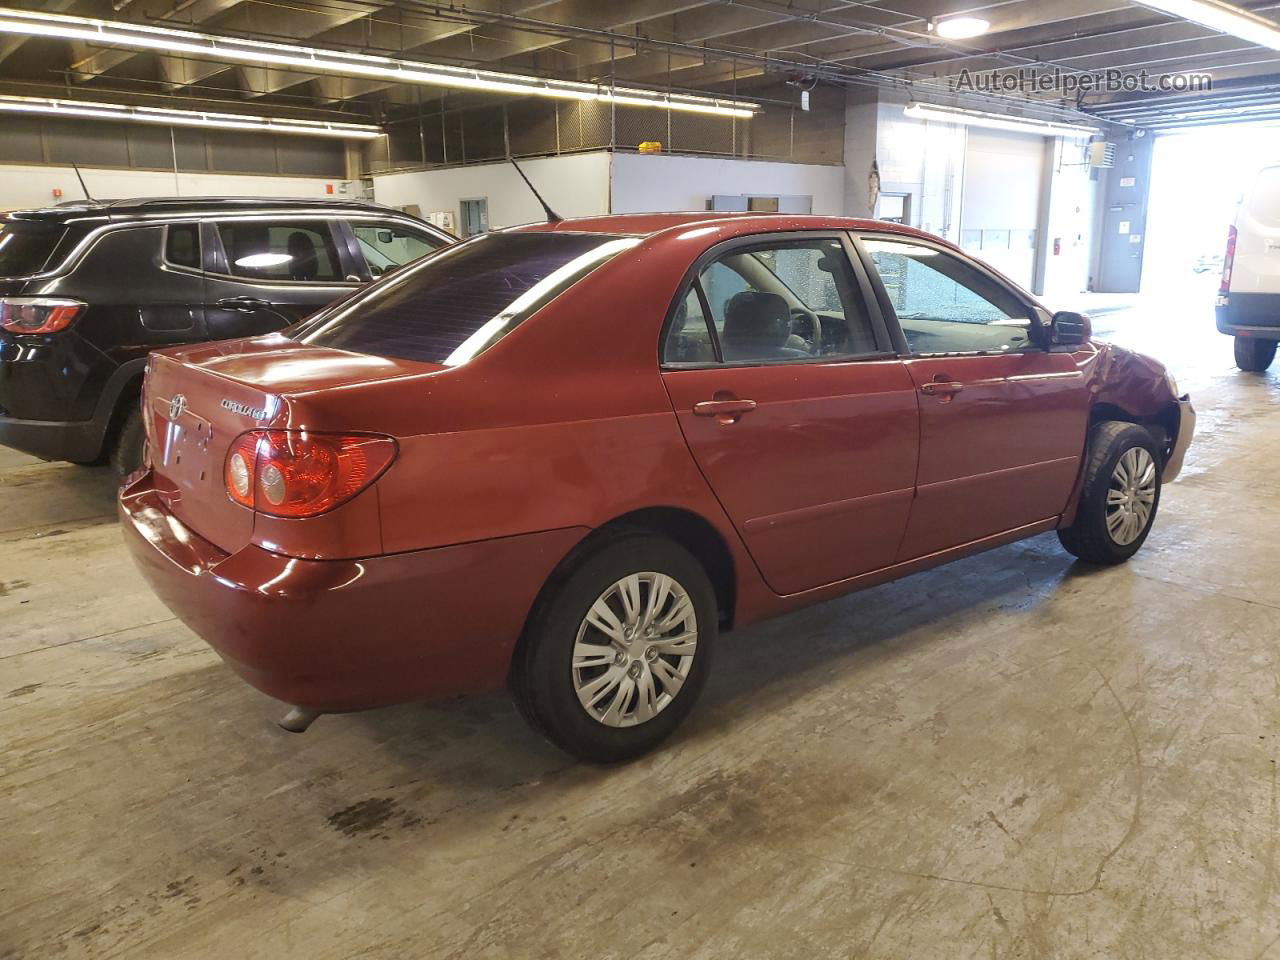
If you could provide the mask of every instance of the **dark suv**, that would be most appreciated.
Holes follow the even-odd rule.
[[[454,241],[452,236],[416,218],[379,205],[336,201],[172,198],[78,203],[0,215],[0,443],[46,459],[90,463],[108,459],[122,476],[141,464],[143,438],[137,400],[147,352],[155,347],[252,335],[284,328],[386,272]]]

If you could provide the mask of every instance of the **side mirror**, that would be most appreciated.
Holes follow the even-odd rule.
[[[1088,342],[1092,336],[1091,322],[1088,315],[1071,311],[1059,311],[1053,315],[1050,327],[1050,342],[1055,346],[1070,345],[1080,345]]]

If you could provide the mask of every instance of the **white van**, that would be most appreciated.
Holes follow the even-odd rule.
[[[1265,371],[1275,357],[1280,334],[1280,165],[1271,165],[1261,169],[1239,205],[1235,224],[1229,231],[1219,294],[1216,303],[1216,320],[1218,331],[1235,337],[1235,359],[1241,370],[1257,372]]]

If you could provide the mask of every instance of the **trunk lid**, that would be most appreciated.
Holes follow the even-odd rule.
[[[232,442],[247,430],[305,425],[320,432],[325,426],[307,419],[294,396],[328,388],[432,372],[432,366],[303,345],[279,335],[252,339],[205,344],[152,353],[143,400],[151,463],[157,488],[174,515],[197,534],[230,554],[252,541],[255,512],[229,498],[224,475],[226,458]]]

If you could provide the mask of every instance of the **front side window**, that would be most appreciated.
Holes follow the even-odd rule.
[[[617,254],[639,243],[639,238],[587,233],[489,233],[407,266],[362,292],[322,311],[289,332],[299,342],[349,351],[454,366],[465,362],[487,349],[560,293]]]
[[[297,222],[244,220],[219,222],[217,229],[227,261],[227,270],[233,276],[254,280],[275,281],[323,282],[341,281],[343,277],[337,250],[329,223],[322,221],[301,221]]]
[[[850,357],[876,352],[877,346],[871,322],[857,289],[856,278],[839,239],[818,238],[810,240],[787,241],[734,249],[701,269],[692,294],[700,290],[703,297],[691,296],[678,308],[664,348],[664,363],[707,362],[700,338],[714,336],[724,362],[779,362]],[[704,301],[712,326],[705,335],[698,330]]]
[[[957,257],[936,248],[895,240],[867,239],[863,243],[874,264],[896,313],[912,354],[999,352],[1024,349],[1030,346],[1031,319],[1028,310],[1011,291]]]
[[[444,245],[444,241],[416,233],[411,233],[398,227],[358,222],[352,222],[351,227],[367,263],[372,276],[376,277],[421,257]]]

